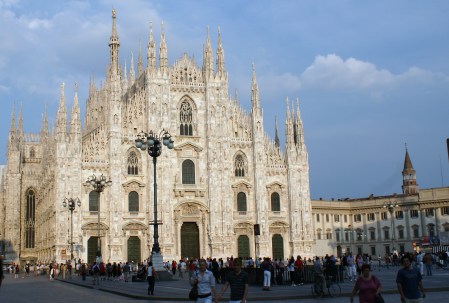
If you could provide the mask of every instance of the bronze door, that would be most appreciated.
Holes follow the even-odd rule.
[[[196,258],[200,257],[199,234],[199,230],[197,224],[193,222],[184,222],[181,228],[181,257]]]
[[[132,237],[129,237],[127,242],[128,250],[128,256],[127,261],[131,263],[132,261],[136,264],[141,262],[141,241],[139,237],[135,236],[130,236]]]
[[[238,237],[238,257],[241,258],[246,258],[250,256],[249,241],[249,240],[248,236],[244,235],[242,235]]]
[[[87,259],[89,264],[94,264],[92,263],[96,261],[96,256],[98,249],[98,237],[90,237],[88,241],[88,254]]]
[[[272,238],[272,247],[273,259],[284,259],[285,257],[284,255],[283,240],[282,236],[278,234],[274,234]]]

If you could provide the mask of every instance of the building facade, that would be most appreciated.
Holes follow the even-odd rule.
[[[33,134],[23,132],[22,108],[17,116],[12,113],[7,152],[7,162],[3,171],[0,195],[2,242],[2,252],[9,261],[64,261],[70,258],[70,235],[73,230],[73,256],[89,262],[94,261],[99,233],[103,259],[107,261],[140,261],[148,257],[153,243],[153,226],[148,224],[153,220],[153,165],[151,157],[134,146],[138,132],[169,130],[175,143],[174,150],[165,149],[158,159],[157,174],[158,193],[159,242],[164,259],[178,259],[182,257],[271,256],[277,258],[300,254],[311,255],[314,235],[309,187],[308,159],[299,107],[287,103],[286,118],[285,150],[281,152],[277,130],[274,140],[265,133],[256,75],[253,67],[252,83],[248,85],[251,90],[251,110],[248,114],[228,92],[228,75],[225,68],[223,45],[218,31],[218,45],[214,57],[208,33],[206,39],[201,67],[185,54],[172,65],[168,66],[168,48],[162,27],[158,50],[150,24],[146,67],[140,52],[135,71],[133,57],[128,71],[120,63],[119,52],[120,44],[116,26],[116,14],[113,10],[111,35],[109,42],[109,62],[104,82],[99,88],[91,81],[84,120],[82,124],[76,85],[71,112],[67,113],[65,88],[62,84],[55,125],[50,130],[46,112],[43,117],[41,132]],[[93,175],[110,177],[112,185],[99,194],[85,181]],[[62,203],[65,198],[80,199],[81,205],[73,210],[73,225],[68,210]],[[260,226],[260,236],[254,236],[254,224]]]
[[[374,196],[358,199],[339,199],[335,201],[313,200],[312,203],[316,244],[314,251],[323,252],[340,256],[345,252],[362,253],[376,256],[398,252],[409,252],[434,249],[432,251],[449,250],[449,187],[419,189],[416,179],[416,174],[409,156],[408,150],[406,150],[403,172],[402,193],[383,196]]]

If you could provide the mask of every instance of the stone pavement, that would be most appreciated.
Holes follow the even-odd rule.
[[[183,278],[176,277],[173,281],[160,281],[156,280],[155,295],[151,296],[147,295],[147,282],[127,282],[101,281],[99,286],[92,285],[92,280],[89,276],[86,281],[82,281],[78,276],[71,280],[61,280],[61,282],[71,283],[83,287],[93,288],[111,293],[136,299],[148,299],[178,301],[188,301],[188,295],[190,288],[186,274]],[[285,285],[280,286],[274,285],[271,291],[263,291],[261,286],[249,285],[248,301],[287,300],[285,299],[307,298],[311,298],[311,284],[305,284],[301,286],[294,287]],[[434,275],[430,277],[424,276],[423,280],[426,291],[449,291],[449,271],[443,270],[434,270]],[[383,293],[397,293],[395,280],[398,267],[372,272],[381,280],[382,286]],[[341,296],[349,296],[353,286],[354,282],[347,280],[340,284],[342,291]],[[223,297],[223,301],[229,300],[229,288]],[[222,284],[217,284],[217,289],[221,290]]]
[[[76,287],[81,292],[97,292],[108,296],[113,295],[121,296],[123,301],[139,299],[162,302],[163,301],[188,301],[188,293],[190,289],[187,277],[181,279],[177,277],[174,281],[156,281],[155,294],[154,296],[147,295],[147,282],[129,282],[101,281],[99,286],[93,286],[91,277],[88,277],[86,281],[82,281],[80,277],[75,277],[71,280],[63,280],[49,281],[44,276],[24,278],[14,279],[14,275],[7,274],[2,288],[9,284],[18,284],[33,281],[37,281],[32,283],[40,283],[40,287],[46,287],[50,288],[59,285],[62,287]],[[293,300],[301,298],[305,301],[315,301],[311,299],[311,284],[296,287],[288,286],[273,286],[271,291],[262,291],[261,287],[251,285],[249,289],[248,301],[252,302],[271,301],[276,302]],[[449,271],[441,270],[435,270],[433,276],[430,277],[424,276],[424,286],[427,292],[449,292]],[[396,273],[399,268],[397,267],[392,269],[372,272],[382,281],[383,294],[397,294],[395,282]],[[347,298],[352,289],[354,282],[346,281],[340,284],[342,291],[341,300],[328,298],[334,302],[340,301],[345,297]],[[6,300],[2,295],[2,290],[0,290],[0,302],[18,302],[13,300]],[[229,300],[229,289],[225,295],[222,301]],[[316,301],[325,302],[327,299],[316,299]],[[218,289],[221,289],[221,284],[217,284]],[[51,297],[51,291],[47,293]]]

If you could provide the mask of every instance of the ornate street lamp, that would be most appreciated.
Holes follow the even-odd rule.
[[[173,149],[174,145],[174,142],[169,132],[164,129],[159,133],[159,135],[152,131],[146,132],[140,132],[135,140],[135,146],[143,151],[146,150],[148,151],[148,155],[153,158],[154,176],[153,175],[154,183],[154,221],[152,222],[154,227],[154,234],[153,236],[154,240],[151,254],[152,254],[153,265],[154,265],[156,269],[161,270],[158,266],[162,266],[162,257],[160,253],[160,248],[158,238],[159,238],[158,231],[157,206],[157,186],[156,177],[157,157],[161,156],[162,150],[162,145],[164,145],[169,149]]]
[[[96,255],[99,260],[97,260],[101,262],[101,255],[102,257],[101,250],[100,229],[100,202],[101,192],[103,192],[104,188],[112,185],[112,181],[110,179],[106,181],[106,177],[102,174],[101,176],[97,178],[94,174],[87,179],[86,184],[91,185],[98,194],[98,208],[97,212],[98,216],[98,223],[97,221],[98,233],[97,244],[98,250]]]
[[[68,207],[68,208],[70,211],[71,215],[70,219],[71,223],[71,231],[70,242],[71,252],[71,256],[70,260],[72,261],[74,259],[73,248],[73,211],[75,210],[76,206],[76,204],[79,208],[81,206],[81,202],[79,198],[74,198],[76,199],[70,198],[65,198],[63,201],[63,207]]]
[[[395,227],[394,216],[393,216],[395,207],[396,208],[399,207],[398,203],[389,201],[390,202],[386,202],[383,204],[383,208],[387,209],[389,211],[390,215],[391,224],[392,234],[391,240],[392,250],[393,251],[395,250],[394,246],[395,236]]]

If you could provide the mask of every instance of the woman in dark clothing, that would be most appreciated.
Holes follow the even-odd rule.
[[[82,280],[84,281],[86,280],[87,270],[86,265],[83,263],[81,266],[81,272]]]
[[[116,281],[117,277],[117,264],[114,262],[112,266],[112,276],[114,281]]]

